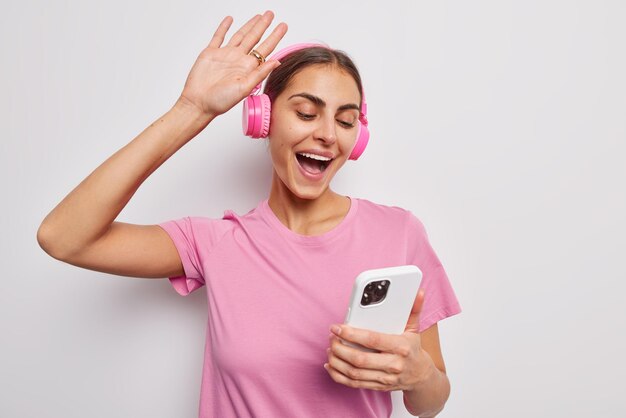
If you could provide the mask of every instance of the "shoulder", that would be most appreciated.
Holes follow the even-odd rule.
[[[225,219],[213,218],[205,216],[198,216],[190,215],[184,217],[163,222],[169,224],[174,224],[182,228],[190,229],[199,231],[203,230],[212,229],[227,229],[232,223]]]
[[[371,221],[380,221],[380,222],[397,224],[403,227],[414,228],[424,228],[421,222],[410,210],[397,206],[378,203],[373,202],[367,199],[359,198],[354,198],[358,201],[359,209],[359,213],[364,217]]]
[[[249,222],[257,219],[261,217],[260,210],[261,204],[255,208],[251,209],[247,212],[240,214],[231,209],[225,209],[223,212],[222,218],[202,216],[189,216],[185,218],[192,224],[200,228],[209,228],[220,231],[226,231],[235,227],[245,221]]]
[[[195,216],[191,215],[176,219],[174,219],[158,224],[172,236],[183,236],[192,241],[199,240],[208,240],[213,243],[220,239],[229,230],[233,228],[233,222],[226,219],[213,218],[205,216]]]

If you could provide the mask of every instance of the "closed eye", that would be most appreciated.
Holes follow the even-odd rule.
[[[354,122],[352,123],[340,120],[336,120],[345,128],[350,128],[354,127]]]
[[[299,111],[296,111],[297,114],[299,118],[306,121],[310,121],[314,119],[317,115],[303,113]],[[352,128],[355,126],[355,122],[349,122],[338,119],[336,121],[343,127],[347,129]]]
[[[297,111],[297,113],[298,117],[304,120],[311,120],[315,118],[315,115],[307,114],[303,113],[299,111]]]

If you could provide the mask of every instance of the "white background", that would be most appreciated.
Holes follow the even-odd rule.
[[[206,314],[203,290],[183,299],[163,280],[132,279],[88,271],[56,261],[37,247],[36,230],[47,213],[91,171],[174,105],[194,61],[225,14],[233,15],[237,26],[253,14],[270,8],[291,27],[281,46],[303,41],[322,41],[350,53],[360,67],[368,99],[372,138],[359,162],[348,162],[332,183],[337,192],[411,210],[425,223],[432,244],[446,268],[464,312],[439,323],[443,351],[453,391],[442,417],[620,417],[626,414],[623,392],[626,312],[624,255],[626,226],[626,58],[626,3],[619,1],[582,0],[404,1],[226,2],[196,1],[3,1],[0,17],[0,92],[2,210],[0,250],[4,272],[0,287],[0,417],[197,417]],[[269,194],[270,162],[263,142],[242,137],[239,105],[187,144],[145,182],[117,220],[147,225],[188,215],[221,217],[225,208],[244,214]],[[398,402],[394,417],[406,416]]]

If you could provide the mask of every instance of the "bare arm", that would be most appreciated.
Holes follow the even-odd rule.
[[[100,165],[59,203],[46,217],[38,230],[37,237],[42,248],[53,257],[86,268],[91,268],[89,260],[95,258],[93,252],[100,248],[106,254],[108,246],[99,240],[106,240],[117,246],[123,245],[127,247],[133,244],[151,244],[152,240],[158,236],[157,226],[140,228],[136,226],[125,225],[114,222],[118,215],[145,180],[172,155],[207,126],[212,118],[179,101],[175,106],[148,127],[143,132]],[[153,256],[155,260],[176,250],[171,243],[168,251],[169,236],[165,235],[160,241],[159,252]],[[130,237],[123,237],[122,230],[137,237],[144,235],[144,242],[135,238],[135,242],[128,242]],[[120,251],[110,254],[116,257],[125,254],[136,256],[131,248],[126,248],[126,252]],[[87,260],[82,259],[86,254]]]
[[[219,26],[207,48],[202,51],[191,70],[182,93],[174,106],[129,143],[114,154],[98,167],[61,201],[44,219],[37,233],[38,244],[51,256],[74,265],[114,274],[141,277],[165,277],[182,273],[182,265],[174,244],[165,231],[156,225],[133,225],[114,221],[143,182],[171,156],[206,127],[217,116],[227,111],[240,101],[279,64],[275,61],[268,61],[261,65],[248,53],[259,41],[273,19],[273,13],[267,11],[263,16],[257,15],[240,28],[225,46],[221,46],[232,21],[230,17],[225,18]],[[288,28],[282,22],[256,49],[265,55],[271,53]]]

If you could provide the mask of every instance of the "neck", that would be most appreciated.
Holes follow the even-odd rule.
[[[345,196],[340,195],[327,188],[320,194],[316,196],[308,198],[295,195],[282,181],[274,171],[271,190],[268,202],[269,206],[279,220],[292,231],[306,234],[306,231],[318,229],[317,225],[323,224],[336,217],[343,218],[349,208],[349,199]]]

